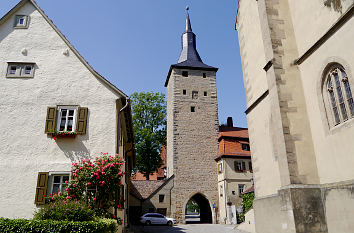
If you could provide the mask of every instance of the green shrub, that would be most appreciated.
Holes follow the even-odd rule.
[[[34,214],[34,220],[54,220],[61,221],[59,220],[74,221],[92,221],[95,214],[93,210],[82,201],[74,200],[68,199],[70,200],[57,200],[53,202],[50,202]]]
[[[42,220],[34,220],[16,219],[12,220],[10,219],[0,218],[0,232],[3,233],[14,233],[12,232],[21,233],[75,233],[115,233],[117,224],[115,220],[109,219],[101,219],[97,221],[86,221],[82,222],[64,221]]]
[[[243,212],[244,214],[250,209],[253,207],[254,193],[255,192],[250,192],[252,193],[243,194],[242,197]]]

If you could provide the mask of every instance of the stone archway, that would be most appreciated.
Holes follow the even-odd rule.
[[[199,208],[200,221],[195,222],[194,220],[193,223],[212,223],[212,212],[209,201],[208,200],[205,196],[200,193],[196,193],[189,199],[187,203],[191,200],[197,204]],[[187,220],[186,223],[188,222]],[[190,223],[192,223],[191,221]]]

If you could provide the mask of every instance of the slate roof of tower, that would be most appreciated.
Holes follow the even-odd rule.
[[[196,35],[193,33],[190,21],[190,19],[188,11],[187,10],[186,21],[185,30],[183,34],[182,35],[182,50],[177,64],[175,64],[171,65],[165,84],[165,88],[167,86],[172,69],[173,68],[199,69],[206,70],[212,70],[217,72],[218,68],[207,65],[203,63],[196,48]],[[183,40],[183,36],[188,38],[187,40]]]

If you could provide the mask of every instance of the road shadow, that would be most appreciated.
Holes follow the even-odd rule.
[[[186,231],[178,226],[179,225],[169,226],[165,226],[157,225],[149,226],[137,225],[133,225],[132,224],[131,229],[134,233],[184,233],[188,232]]]

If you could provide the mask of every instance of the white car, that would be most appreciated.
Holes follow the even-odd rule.
[[[149,225],[155,224],[162,225],[167,225],[171,226],[174,224],[176,224],[176,220],[172,218],[168,218],[161,214],[157,213],[146,213],[148,214],[144,214],[140,219],[140,221],[142,224]]]

